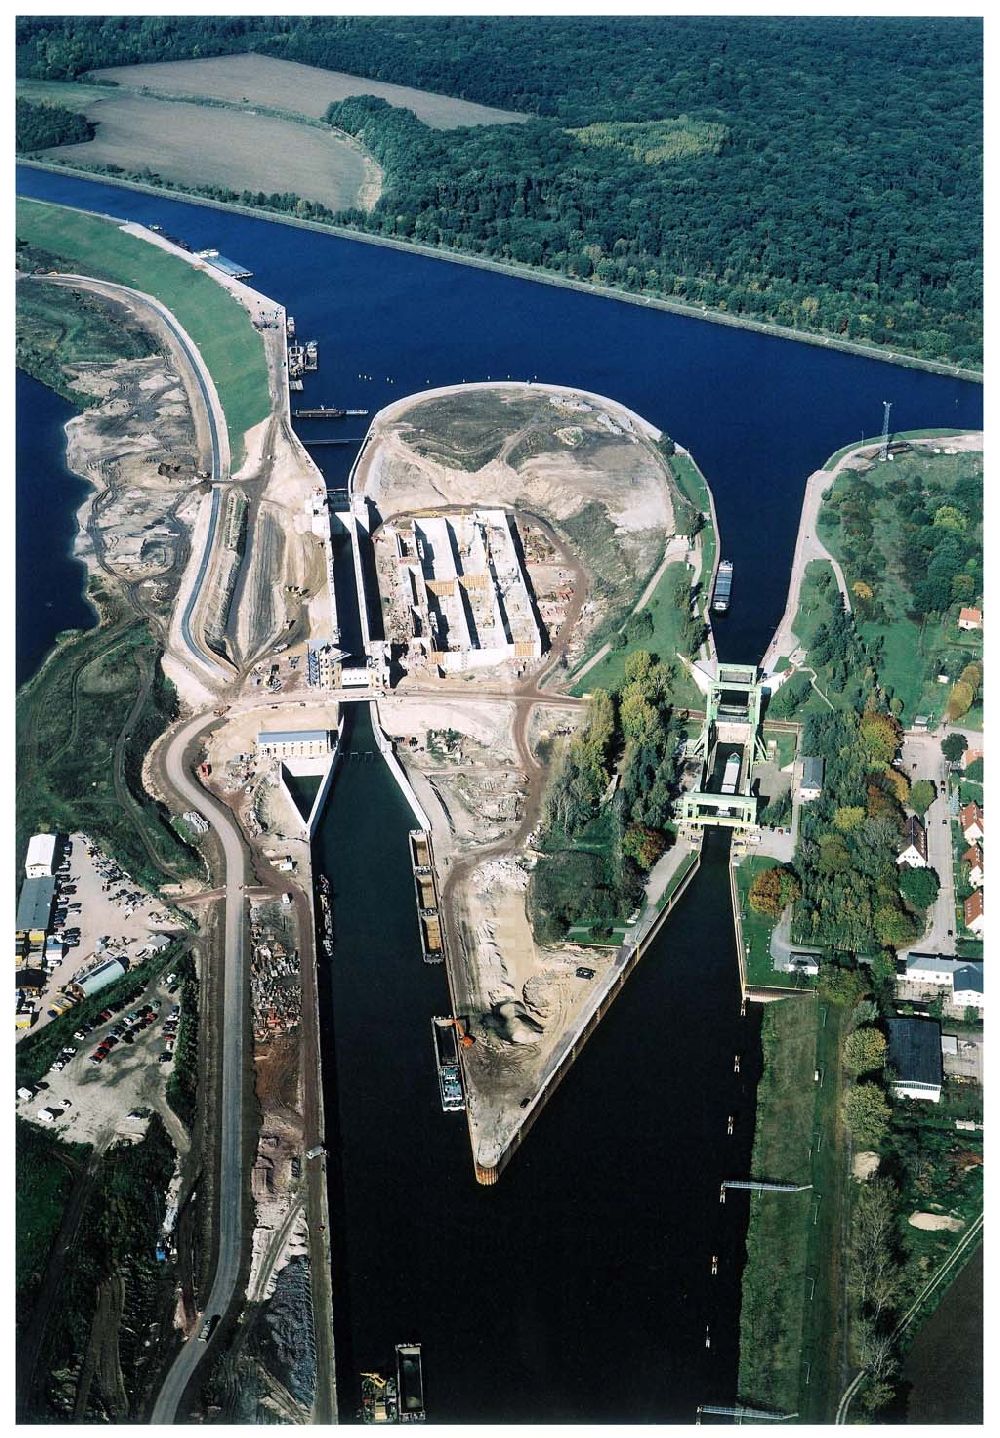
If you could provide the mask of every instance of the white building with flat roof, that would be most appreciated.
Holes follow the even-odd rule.
[[[25,873],[28,878],[50,876],[53,872],[56,835],[52,834],[36,834],[29,841],[25,864]]]
[[[260,731],[257,738],[257,750],[261,758],[284,760],[288,759],[321,757],[327,755],[331,748],[331,736],[328,730],[276,731]]]

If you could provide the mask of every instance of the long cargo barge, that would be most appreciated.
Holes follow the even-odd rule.
[[[417,1344],[396,1344],[397,1372],[397,1386],[399,1421],[404,1423],[425,1421],[426,1417],[423,1388],[421,1346]]]
[[[454,1020],[448,1017],[436,1017],[432,1018],[432,1030],[442,1108],[446,1111],[460,1110],[466,1107]]]
[[[713,593],[712,608],[714,612],[723,613],[728,610],[730,602],[733,574],[733,563],[724,559],[719,565]]]
[[[420,927],[423,959],[425,963],[434,964],[443,963],[444,953],[438,895],[429,835],[423,830],[412,830],[410,836],[411,857]]]
[[[293,409],[293,418],[304,419],[337,419],[345,417],[364,417],[369,415],[370,411],[364,408],[340,408],[322,405],[318,406]]]
[[[421,1422],[426,1420],[423,1385],[421,1344],[397,1344],[395,1348],[396,1358],[396,1375],[368,1372],[361,1372],[361,1418],[364,1423],[386,1424]]]

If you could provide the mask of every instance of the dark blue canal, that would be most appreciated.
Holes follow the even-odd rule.
[[[385,1365],[396,1342],[422,1342],[429,1418],[441,1422],[692,1422],[698,1402],[731,1403],[737,1390],[739,1287],[745,1240],[746,1200],[718,1203],[720,1180],[748,1171],[759,1064],[759,1013],[741,1019],[723,834],[709,834],[701,869],[686,896],[495,1188],[476,1186],[462,1117],[441,1112],[432,1056],[430,1016],[448,1005],[444,973],[421,963],[406,840],[410,814],[374,748],[366,713],[353,714],[315,854],[333,886],[336,952],[321,968],[339,1394],[344,1419],[358,1406],[358,1371]],[[898,428],[981,425],[982,391],[972,384],[388,249],[42,172],[21,170],[21,192],[166,227],[196,248],[215,246],[254,270],[254,284],[295,313],[299,334],[320,343],[320,373],[307,384],[306,401],[371,409],[427,386],[510,376],[578,386],[619,399],[690,448],[713,487],[725,554],[736,566],[733,608],[718,636],[723,657],[751,661],[761,654],[782,611],[804,480],[836,447],[879,428],[885,398]],[[316,450],[331,484],[344,481],[354,451]]]

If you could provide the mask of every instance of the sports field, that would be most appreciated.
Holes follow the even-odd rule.
[[[57,257],[66,269],[126,284],[156,297],[170,310],[197,345],[214,380],[226,416],[234,467],[243,453],[242,435],[271,412],[263,343],[244,309],[209,275],[160,248],[122,231],[114,221],[59,206],[18,198],[16,213],[16,238]]]
[[[238,103],[255,103],[313,118],[322,118],[330,104],[356,95],[372,95],[413,111],[421,122],[440,130],[472,125],[493,125],[526,121],[528,116],[414,88],[376,81],[271,57],[250,54],[115,67],[94,71],[94,76],[133,88],[143,87],[162,94],[208,97]]]

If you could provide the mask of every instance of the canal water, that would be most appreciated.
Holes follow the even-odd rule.
[[[450,1422],[690,1422],[699,1402],[730,1403],[736,1391],[740,1275],[747,1213],[745,1197],[718,1203],[720,1181],[748,1171],[759,1060],[759,1013],[741,1019],[727,877],[728,836],[710,833],[694,883],[495,1188],[475,1185],[463,1117],[440,1110],[429,1019],[449,1003],[443,970],[422,964],[407,844],[410,812],[375,749],[366,713],[353,710],[345,731],[344,750],[316,842],[317,865],[333,883],[336,950],[321,969],[339,1387],[345,1417],[358,1406],[358,1371],[387,1364],[395,1342],[422,1342],[429,1417]],[[899,428],[982,424],[982,391],[975,385],[532,282],[45,172],[20,169],[20,192],[163,226],[199,249],[212,244],[255,270],[254,284],[294,312],[301,337],[320,341],[320,373],[307,381],[306,402],[375,409],[419,388],[470,380],[532,377],[605,393],[638,411],[692,450],[713,488],[725,555],[735,562],[733,606],[716,633],[721,657],[751,663],[761,654],[782,611],[804,480],[835,448],[880,426],[884,398]],[[354,455],[350,446],[315,449],[331,487],[343,485]],[[36,616],[32,636],[43,649],[69,621],[61,612]],[[358,621],[338,589],[341,623],[353,640]],[[303,438],[325,437],[336,426],[303,423]],[[345,421],[337,433],[360,435],[365,421]]]
[[[982,421],[982,390],[975,384],[527,280],[71,177],[18,167],[18,192],[164,227],[198,249],[213,245],[254,271],[253,284],[293,312],[300,337],[319,341],[319,373],[306,378],[303,402],[372,410],[424,387],[509,377],[578,386],[609,396],[632,408],[691,450],[712,486],[722,535],[722,556],[734,561],[733,605],[716,634],[721,658],[751,663],[763,653],[783,609],[804,481],[840,445],[881,428],[883,400],[893,401],[892,424],[900,429],[937,426],[978,427]],[[313,451],[330,483],[343,484],[354,456],[353,448],[336,446]],[[363,435],[366,420],[301,423],[304,439]]]
[[[331,1172],[339,1398],[345,1417],[358,1409],[358,1372],[386,1365],[396,1342],[422,1342],[429,1419],[441,1422],[691,1422],[699,1402],[730,1402],[737,1384],[739,1295],[747,1206],[743,1195],[718,1203],[721,1180],[748,1172],[759,1055],[759,1012],[742,1017],[728,893],[726,836],[711,834],[697,878],[494,1188],[476,1185],[464,1115],[441,1109],[431,1034],[431,1016],[450,1012],[445,971],[422,962],[407,840],[413,817],[376,750],[366,707],[349,706],[341,760],[314,849],[318,867],[332,884],[336,952],[321,970],[325,1084],[331,1153],[339,1155],[340,1173]]]
[[[71,405],[44,385],[18,370],[16,374],[16,512],[17,546],[15,573],[16,623],[16,683],[18,687],[35,673],[61,630],[93,627],[97,616],[85,596],[86,568],[71,550],[77,532],[76,511],[92,488],[66,467],[64,425],[76,412]]]

